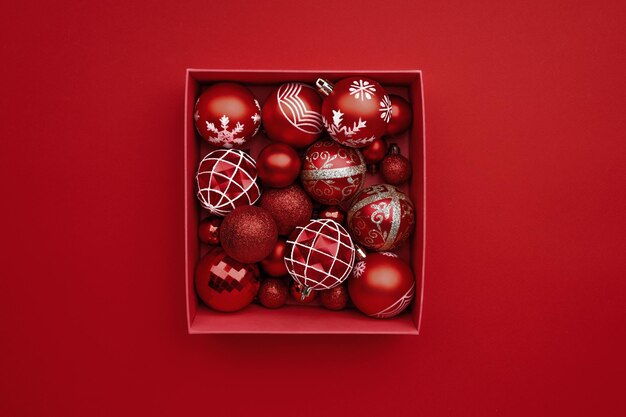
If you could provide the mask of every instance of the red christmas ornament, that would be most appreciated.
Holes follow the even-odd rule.
[[[314,199],[322,204],[335,205],[350,199],[360,190],[364,183],[366,172],[365,162],[359,150],[345,147],[331,140],[327,139],[317,142],[307,149],[301,174],[301,181],[306,191]]]
[[[285,304],[288,296],[288,289],[283,280],[276,278],[266,278],[261,284],[258,293],[258,297],[260,302],[264,307],[273,309],[281,307]]]
[[[287,145],[279,143],[275,143],[267,146],[261,151],[257,158],[256,163],[258,174],[264,185],[279,188],[289,185],[294,182],[300,173],[301,165],[301,161],[296,151],[291,147]]]
[[[345,213],[340,207],[335,205],[336,206],[329,206],[322,209],[318,214],[317,218],[322,219],[328,219],[333,220],[340,224],[342,224],[345,218]]]
[[[395,136],[399,135],[407,131],[411,124],[413,116],[411,107],[407,100],[400,96],[392,94],[389,95],[392,109],[391,114],[391,119],[386,132],[388,135]]]
[[[347,225],[355,240],[360,244],[372,250],[383,251],[397,247],[407,239],[413,231],[414,221],[414,205],[405,194],[394,186],[383,184],[367,187],[354,199],[348,212]]]
[[[297,148],[308,146],[321,136],[323,129],[321,114],[321,98],[313,88],[307,85],[299,83],[287,83],[280,86],[270,93],[263,107],[263,126],[266,133],[272,140],[290,145]]]
[[[387,129],[391,116],[391,102],[383,87],[376,81],[363,77],[349,77],[341,80],[334,85],[323,79],[318,79],[316,84],[321,93],[325,95],[322,105],[322,118],[324,126],[331,137],[343,145],[360,148],[365,146],[384,135]]]
[[[318,291],[309,291],[305,294],[303,290],[303,287],[296,283],[297,282],[292,281],[290,285],[290,292],[294,300],[301,304],[308,304],[317,299]]]
[[[274,277],[278,277],[283,276],[288,274],[287,268],[286,268],[284,260],[284,256],[286,247],[286,241],[282,238],[278,238],[278,239],[273,249],[267,257],[260,261],[260,266],[263,271],[268,275]]]
[[[387,153],[387,144],[385,140],[381,138],[378,138],[361,150],[366,164],[375,164],[383,160]]]
[[[308,195],[304,192],[300,186],[293,184],[287,187],[278,189],[266,189],[260,201],[260,206],[269,211],[273,217],[278,227],[278,231],[279,235],[288,235],[293,231],[296,226],[301,226],[307,224],[311,217],[312,213],[312,202]]]
[[[298,226],[287,241],[287,248],[285,252],[285,263],[289,273],[296,282],[304,287],[302,291],[305,296],[312,290],[320,290],[332,288],[342,283],[348,276],[353,266],[355,255],[355,250],[350,236],[342,226],[333,220],[313,220],[303,227]]]
[[[259,130],[261,119],[261,110],[258,102],[250,90],[239,84],[228,82],[214,84],[206,89],[200,96],[196,102],[194,114],[195,127],[203,139],[212,145],[225,148],[242,147]]]
[[[220,225],[223,219],[216,217],[210,217],[201,221],[199,225],[198,231],[198,235],[201,242],[205,244],[212,245],[218,245],[220,242],[219,237],[219,233]]]
[[[349,294],[353,304],[363,313],[374,318],[390,318],[399,314],[408,307],[415,294],[415,281],[410,267],[395,255],[386,252],[368,254],[365,259],[357,262],[348,283]]]
[[[252,206],[242,206],[235,209],[224,218],[220,228],[220,239],[223,249],[229,256],[242,263],[253,263],[261,261],[271,253],[277,243],[278,232],[276,224],[270,213],[266,210],[260,207]]]
[[[347,288],[343,285],[339,285],[335,287],[327,290],[320,291],[320,300],[323,306],[328,309],[337,311],[345,308],[347,304],[348,300],[348,292]]]
[[[243,151],[232,149],[219,149],[210,153],[201,161],[196,178],[197,190],[197,195],[201,205],[215,215],[223,216],[239,206],[253,204],[259,199],[261,192],[257,182],[257,172],[254,160]]]
[[[400,154],[400,149],[396,144],[392,144],[390,150],[389,155],[387,155],[381,163],[380,166],[381,175],[386,182],[393,185],[399,185],[405,183],[410,178],[412,171],[411,163],[407,158]]]
[[[206,305],[218,311],[229,312],[240,310],[252,302],[257,293],[259,286],[259,272],[257,266],[253,264],[243,264],[229,257],[220,247],[215,247],[200,260],[196,270],[195,284],[198,295]]]

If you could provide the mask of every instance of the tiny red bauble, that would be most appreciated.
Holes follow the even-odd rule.
[[[412,110],[410,105],[407,100],[400,96],[392,94],[389,95],[392,109],[390,122],[387,128],[387,135],[396,136],[401,134],[408,130],[412,121]]]
[[[304,294],[302,286],[293,281],[292,281],[290,285],[290,292],[294,300],[301,304],[308,304],[317,298],[318,291],[310,291]]]
[[[358,262],[355,266],[352,274],[348,281],[349,296],[354,304],[362,313],[375,318],[390,318],[399,314],[408,307],[415,294],[415,281],[410,267],[395,255],[390,253],[383,252],[368,254],[366,258]]]
[[[265,185],[278,188],[286,187],[295,181],[300,173],[301,165],[301,161],[299,156],[293,148],[287,145],[279,143],[273,143],[262,149],[256,160],[256,165],[259,177]]]
[[[328,309],[337,311],[345,308],[347,304],[348,300],[348,291],[344,285],[340,285],[333,288],[326,290],[320,291],[320,300],[323,306]]]
[[[384,158],[380,165],[380,171],[383,178],[387,183],[394,185],[400,185],[406,182],[411,177],[412,167],[410,161],[400,153],[399,147],[397,145],[393,144],[390,149],[389,155]]]
[[[202,138],[212,145],[225,148],[242,147],[259,130],[261,119],[261,110],[258,102],[250,90],[242,85],[229,82],[215,84],[206,89],[197,100],[195,105],[194,118],[196,128]]]
[[[270,93],[263,106],[263,127],[268,137],[272,140],[290,145],[297,148],[308,146],[320,137],[323,131],[321,113],[321,98],[313,87],[299,83],[286,83],[278,87]]]
[[[198,231],[198,235],[201,242],[205,244],[212,245],[217,245],[220,243],[219,236],[219,230],[222,219],[217,217],[210,217],[201,221],[199,225]]]
[[[242,263],[253,263],[258,262],[267,257],[275,247],[278,235],[277,226],[271,214],[266,210],[260,207],[252,206],[242,206],[235,209],[224,218],[220,228],[220,239],[223,249],[229,256]]]
[[[333,205],[335,206],[329,206],[322,209],[318,214],[317,218],[322,219],[330,219],[335,221],[340,224],[342,224],[345,218],[345,213],[339,206]]]
[[[288,296],[288,289],[283,280],[276,278],[266,278],[261,284],[258,293],[258,297],[260,302],[264,307],[273,309],[281,307],[285,304]]]
[[[343,146],[329,139],[325,139],[317,142],[307,149],[301,174],[301,180],[304,188],[313,199],[323,204],[335,205],[351,199],[360,190],[364,183],[366,174],[365,162],[359,150]]]
[[[318,79],[316,83],[321,93],[325,95],[322,105],[322,120],[325,128],[332,138],[343,145],[353,147],[363,147],[384,135],[387,129],[391,116],[391,103],[388,96],[382,86],[377,82],[365,77],[349,77],[341,80],[334,85],[323,79]]]
[[[259,287],[259,271],[257,266],[253,264],[243,264],[229,257],[221,247],[215,247],[200,260],[196,269],[195,285],[198,295],[206,305],[218,311],[229,312],[240,310],[250,304],[256,295]]]
[[[287,187],[278,189],[266,189],[260,201],[260,206],[269,211],[273,217],[277,225],[279,235],[288,235],[298,226],[307,224],[311,218],[313,205],[309,197],[300,186],[293,184]]]
[[[278,238],[278,239],[273,249],[267,257],[260,261],[260,266],[263,271],[268,275],[274,277],[278,277],[283,276],[288,274],[288,272],[284,261],[284,257],[286,245],[286,241],[282,238]]]
[[[387,144],[385,140],[381,138],[378,138],[364,148],[361,149],[366,164],[375,164],[383,160],[387,153]]]

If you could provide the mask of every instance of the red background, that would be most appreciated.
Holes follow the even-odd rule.
[[[295,5],[290,1],[256,2],[49,2],[3,1],[0,7],[0,68],[2,237],[0,296],[0,416],[182,415],[464,415],[624,415],[626,251],[625,29],[626,9],[624,1],[357,2],[321,1]],[[421,336],[190,336],[186,334],[183,271],[182,176],[184,68],[423,69],[426,98],[428,209],[425,304]]]

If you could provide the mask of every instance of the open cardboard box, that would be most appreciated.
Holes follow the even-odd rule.
[[[192,334],[245,333],[395,334],[419,334],[423,300],[425,238],[425,155],[424,110],[422,74],[419,70],[398,71],[309,71],[287,70],[283,71],[217,70],[188,69],[186,75],[184,153],[185,245],[185,270],[188,330]],[[413,174],[409,183],[401,188],[411,197],[416,209],[415,230],[410,240],[395,251],[402,258],[410,263],[415,276],[417,289],[414,300],[409,309],[398,316],[390,319],[376,319],[365,316],[352,307],[341,311],[329,311],[318,305],[298,305],[290,304],[278,309],[267,309],[255,303],[238,312],[232,313],[223,313],[211,310],[200,301],[194,289],[195,265],[208,248],[199,242],[197,235],[199,221],[209,214],[201,208],[196,198],[194,179],[199,162],[212,148],[204,142],[196,132],[192,117],[195,101],[204,88],[216,82],[229,81],[241,83],[248,86],[262,105],[272,88],[289,81],[301,82],[313,85],[319,76],[333,82],[350,75],[362,75],[377,80],[391,93],[400,95],[408,99],[413,109],[413,123],[410,131],[387,142],[399,144],[403,155],[409,158],[413,165]],[[268,141],[261,132],[251,142],[250,154],[255,158]],[[379,176],[368,174],[365,186],[384,182]]]

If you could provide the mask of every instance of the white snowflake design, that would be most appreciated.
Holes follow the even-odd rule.
[[[229,130],[230,119],[224,114],[220,119],[221,127],[221,131],[217,129],[213,123],[206,121],[207,130],[217,136],[212,136],[207,139],[210,143],[214,143],[229,148],[236,144],[241,144],[245,143],[245,138],[236,138],[236,136],[244,130],[244,125],[238,121],[233,129]]]
[[[376,91],[376,87],[368,81],[359,79],[358,81],[354,80],[349,88],[349,94],[362,101],[366,100],[372,100],[373,95]]]
[[[259,122],[261,118],[259,114],[257,113],[255,113],[251,118],[255,124]]]
[[[361,129],[366,127],[367,122],[359,118],[358,122],[354,122],[352,128],[346,126],[342,126],[344,113],[341,112],[341,110],[332,110],[333,114],[333,123],[329,124],[327,120],[323,116],[323,122],[325,127],[330,135],[334,137],[341,133],[349,138],[353,136],[361,130]]]
[[[354,275],[351,275],[355,278],[360,278],[363,273],[364,273],[366,265],[364,261],[360,261],[354,266],[352,274]]]
[[[399,258],[397,257],[399,256],[391,252],[378,252],[382,255],[395,258]]]
[[[392,107],[391,102],[388,95],[384,95],[382,99],[379,104],[380,105],[379,112],[381,112],[380,117],[382,119],[386,122],[389,123],[390,120],[392,115]]]
[[[253,115],[252,118],[253,122],[256,126],[256,128],[252,136],[255,136],[258,132],[260,128],[260,124],[261,116],[260,117],[261,112],[261,108],[259,103],[257,99],[255,98],[254,100],[256,108],[257,108],[258,112]]]

